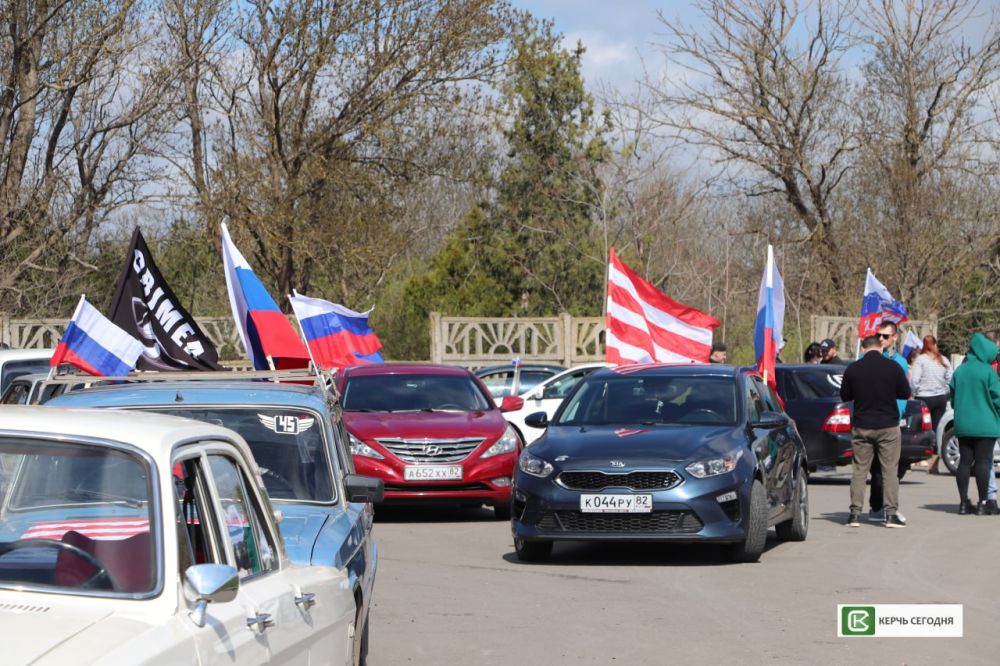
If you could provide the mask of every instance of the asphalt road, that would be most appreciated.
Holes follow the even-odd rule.
[[[1000,664],[1000,517],[958,517],[954,477],[911,472],[901,484],[901,509],[910,521],[904,530],[865,524],[858,530],[844,527],[848,503],[848,474],[817,474],[810,485],[811,522],[808,541],[782,544],[771,538],[759,564],[724,564],[714,547],[651,544],[557,544],[550,563],[527,565],[516,561],[508,523],[493,521],[489,510],[378,508],[375,531],[381,554],[371,621],[369,665],[380,666],[407,664],[516,664],[520,665],[718,663]],[[964,638],[837,638],[837,603],[959,603],[964,605]]]

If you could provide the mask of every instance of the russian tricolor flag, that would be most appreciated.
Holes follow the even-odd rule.
[[[56,367],[63,363],[69,363],[92,375],[103,376],[126,376],[133,370],[143,351],[143,345],[133,337],[109,320],[85,300],[86,295],[82,296],[65,332],[51,358],[50,365]]]
[[[869,267],[867,273],[861,310],[858,335],[862,338],[875,334],[883,321],[888,322],[900,323],[908,320],[908,313],[905,306],[894,299],[886,287],[878,280],[877,280]]]
[[[369,324],[368,313],[359,313],[333,302],[302,296],[296,292],[289,298],[315,362],[320,368],[329,369],[367,363],[384,363],[380,351],[382,345]]]
[[[231,239],[226,225],[222,224],[222,242],[223,258],[227,287],[234,318],[248,356],[255,369],[264,370],[275,368],[293,368],[308,367],[309,354],[288,318],[282,313]]]
[[[767,260],[759,291],[758,304],[754,335],[756,360],[758,369],[765,377],[768,384],[776,386],[775,373],[776,357],[783,338],[783,323],[785,304],[783,281],[774,262],[772,246],[768,245]]]

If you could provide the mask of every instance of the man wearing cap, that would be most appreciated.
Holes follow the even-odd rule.
[[[823,356],[821,363],[826,364],[842,365],[846,366],[851,362],[839,357],[836,342],[832,339],[827,338],[820,343],[820,349]]]
[[[725,364],[727,361],[727,348],[725,344],[721,342],[717,342],[712,344],[711,350],[709,358],[710,363],[721,364]]]

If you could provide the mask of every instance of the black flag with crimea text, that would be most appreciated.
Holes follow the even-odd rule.
[[[155,265],[148,247],[137,226],[134,232],[124,268],[119,279],[113,300],[109,317],[113,322],[140,341],[145,348],[136,365],[138,370],[220,370],[217,350],[192,317],[184,308]]]

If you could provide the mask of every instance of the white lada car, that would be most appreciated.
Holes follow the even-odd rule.
[[[258,469],[245,442],[232,431],[205,423],[147,413],[0,406],[0,647],[3,664],[161,663],[166,664],[352,663],[355,603],[345,574],[331,567],[290,565]]]

